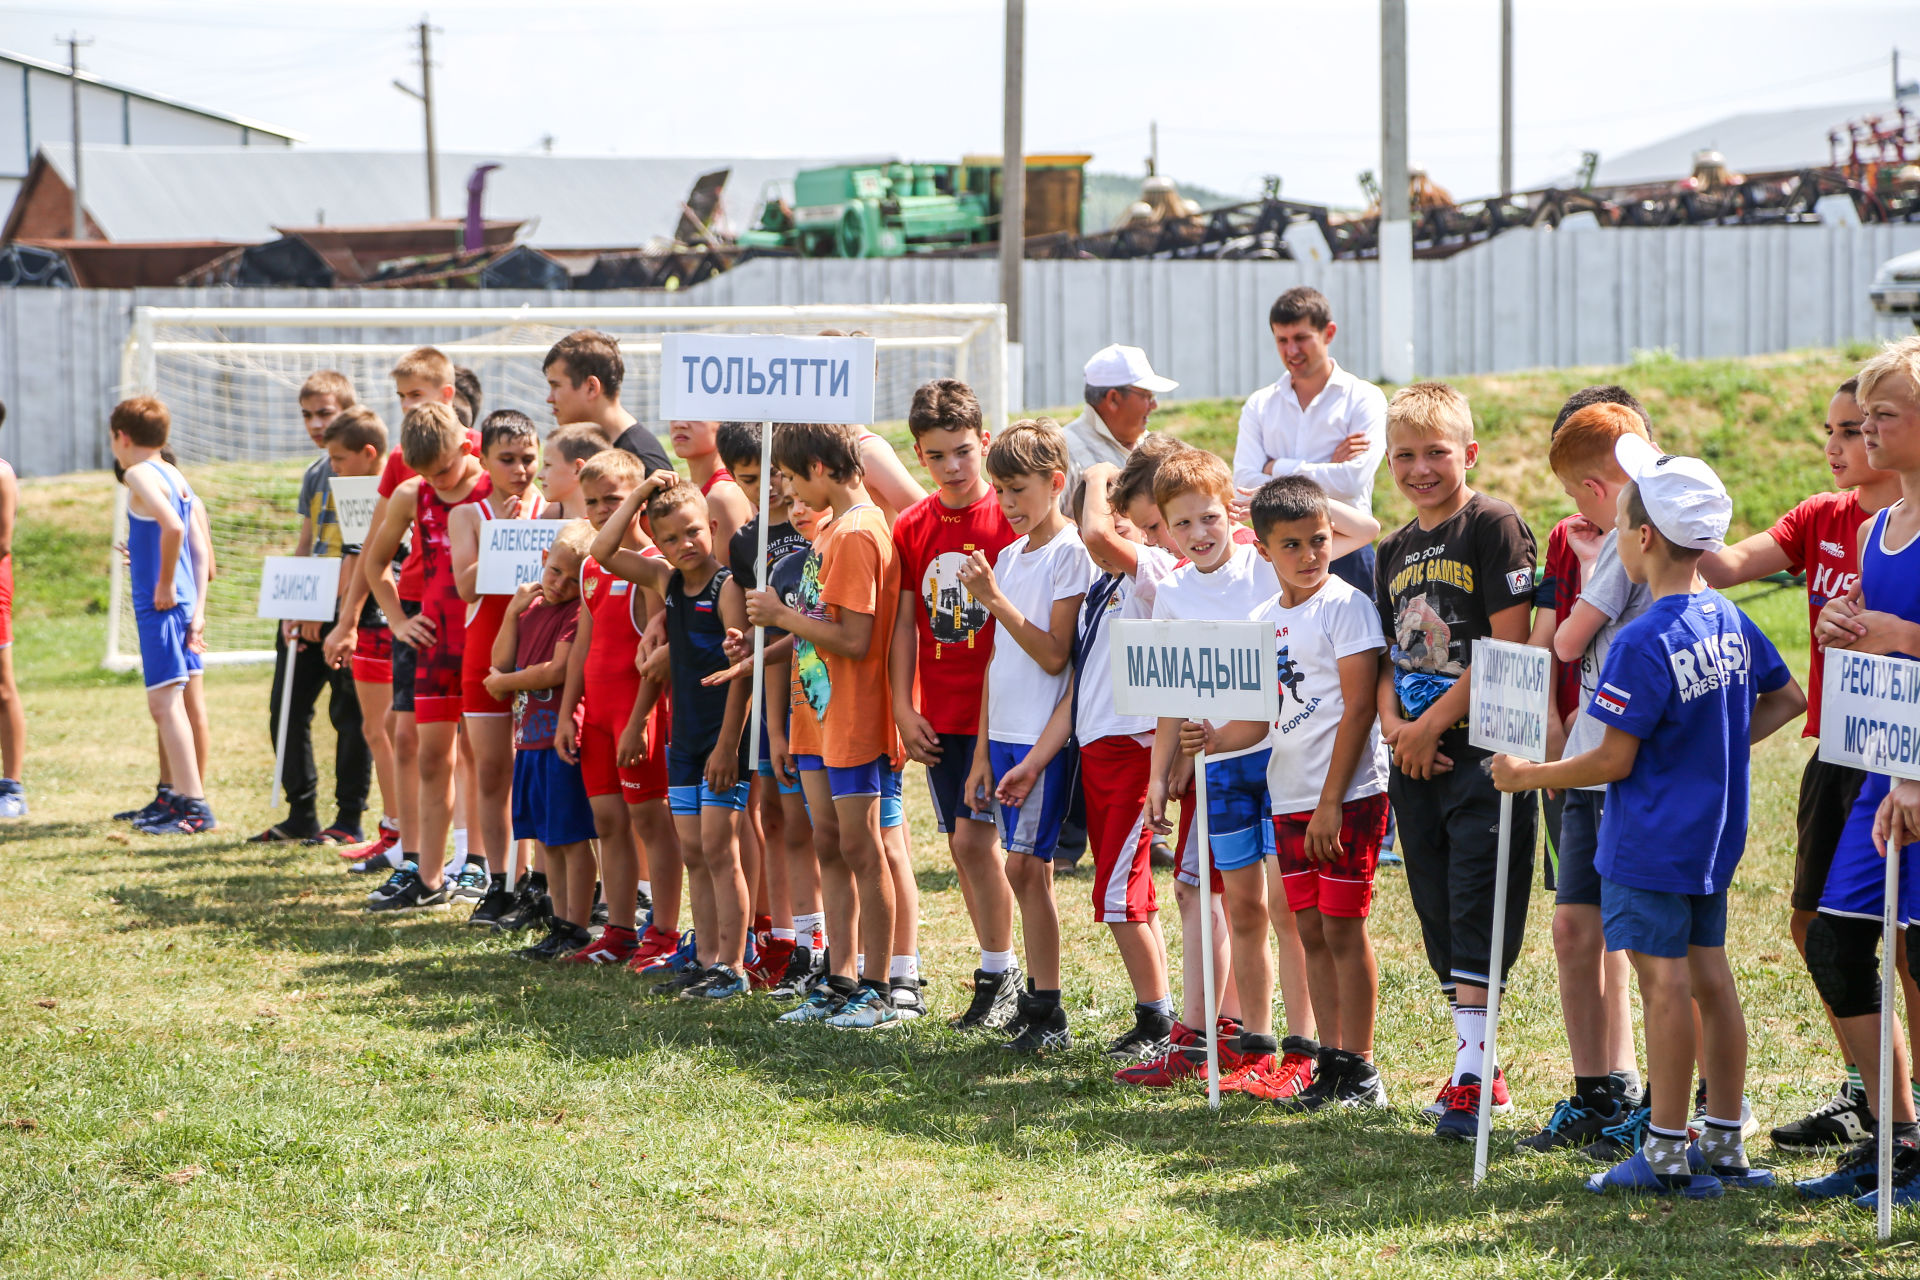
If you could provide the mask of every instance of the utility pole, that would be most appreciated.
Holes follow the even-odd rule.
[[[74,31],[64,40],[56,39],[55,43],[68,46],[71,99],[72,181],[72,205],[70,238],[77,240],[88,239],[83,195],[81,146],[82,138],[81,103],[78,56],[78,49],[93,44],[92,39],[81,40]]]
[[[1512,0],[1501,0],[1501,66],[1500,182],[1499,189],[1503,197],[1511,196],[1513,189],[1513,17]]]
[[[1025,176],[1023,126],[1024,36],[1024,0],[1007,0],[1004,51],[1003,159],[1000,240],[1000,293],[1007,312],[1007,342],[1019,343],[1022,331],[1022,278],[1025,230]]]
[[[1404,384],[1413,378],[1412,230],[1409,194],[1406,0],[1381,0],[1382,186],[1378,234],[1380,375],[1388,381]]]
[[[426,180],[427,184],[427,210],[429,221],[438,217],[438,190],[437,151],[434,121],[430,41],[433,30],[425,15],[417,26],[421,86],[418,91],[397,78],[393,82],[394,87],[422,104],[424,117]]]

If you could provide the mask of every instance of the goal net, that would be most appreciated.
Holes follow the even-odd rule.
[[[1009,406],[1004,311],[998,304],[757,307],[516,307],[136,308],[121,368],[121,395],[154,394],[172,411],[172,451],[210,515],[217,574],[210,588],[207,634],[208,662],[271,660],[274,624],[255,617],[261,559],[293,551],[299,526],[296,498],[303,471],[318,455],[300,423],[297,393],[310,373],[337,369],[396,434],[399,416],[389,371],[405,352],[432,344],[478,375],[484,413],[507,407],[525,412],[545,429],[552,425],[542,361],[554,342],[578,328],[596,328],[619,339],[626,367],[621,403],[644,424],[663,431],[658,415],[661,335],[668,332],[812,334],[828,328],[872,334],[877,346],[875,414],[883,422],[904,419],[915,388],[934,377],[958,377],[974,387],[989,425],[1004,425]],[[105,664],[119,670],[139,665],[130,594],[117,558]],[[124,539],[126,503],[120,490],[115,525]]]

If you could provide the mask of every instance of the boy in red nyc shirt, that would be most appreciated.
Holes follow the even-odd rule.
[[[994,619],[959,579],[958,572],[976,550],[992,561],[1016,537],[981,470],[988,440],[977,398],[964,382],[951,378],[934,380],[917,389],[907,418],[917,455],[937,490],[902,512],[892,531],[900,568],[901,595],[890,653],[889,676],[895,717],[907,755],[925,766],[938,827],[946,836],[981,951],[971,1004],[952,1024],[957,1029],[1000,1029],[1014,1017],[1023,979],[1013,956],[1013,895],[997,845],[994,813],[973,811],[965,802],[965,783],[975,752],[982,688],[994,643]]]

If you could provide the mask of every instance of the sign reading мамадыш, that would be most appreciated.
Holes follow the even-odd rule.
[[[334,476],[329,479],[329,489],[343,543],[350,547],[363,544],[369,534],[373,511],[378,499],[379,476],[361,477]]]
[[[1551,685],[1551,655],[1546,648],[1482,638],[1473,643],[1470,677],[1469,743],[1474,746],[1514,755],[1537,763],[1545,760]]]
[[[1273,722],[1278,716],[1275,634],[1271,624],[1251,621],[1204,621],[1124,620],[1111,623],[1111,654],[1115,709],[1117,714],[1209,720],[1217,725],[1232,720]]]
[[[1824,761],[1911,779],[1920,779],[1920,662],[1830,648],[1825,650],[1819,756]]]
[[[257,616],[277,620],[328,622],[334,618],[342,560],[337,557],[264,557],[262,565]]]
[[[523,583],[539,581],[543,568],[542,555],[552,544],[565,521],[492,519],[482,522],[475,589],[481,595],[512,595]]]
[[[661,338],[660,413],[669,420],[720,420],[865,424],[872,422],[876,343],[872,338],[692,333],[667,333]]]

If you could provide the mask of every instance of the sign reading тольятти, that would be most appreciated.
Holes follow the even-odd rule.
[[[337,557],[299,556],[279,556],[263,558],[257,617],[288,621],[328,622],[334,618],[342,560]]]
[[[1111,623],[1112,683],[1117,714],[1209,720],[1217,726],[1231,720],[1273,722],[1278,716],[1275,633],[1271,624],[1251,621],[1204,621],[1122,620]]]
[[[1830,648],[1825,651],[1819,755],[1824,761],[1906,778],[1920,779],[1920,662]]]
[[[872,338],[686,333],[667,333],[661,338],[660,413],[669,420],[718,420],[866,424],[872,421],[876,343]]]
[[[1473,660],[1470,673],[1469,743],[1474,746],[1509,754],[1534,762],[1545,761],[1551,678],[1550,652],[1545,648],[1483,638],[1473,643]]]

